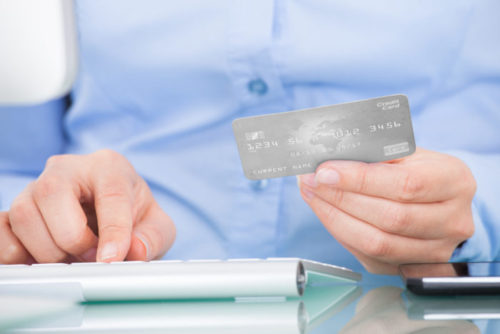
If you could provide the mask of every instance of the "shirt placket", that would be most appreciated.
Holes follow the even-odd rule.
[[[227,58],[229,75],[231,79],[235,95],[238,101],[238,116],[243,117],[247,116],[286,111],[284,90],[272,56],[273,28],[275,12],[275,6],[273,1],[234,1],[229,16],[228,36],[229,46]],[[245,207],[247,212],[253,213],[243,219],[237,209],[233,213],[234,218],[230,228],[230,253],[234,256],[248,256],[248,254],[259,257],[272,256],[276,249],[276,232],[279,210],[281,192],[283,183],[283,179],[276,179],[252,181],[242,178],[237,191],[236,207]]]

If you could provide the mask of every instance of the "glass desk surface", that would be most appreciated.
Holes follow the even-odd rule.
[[[55,297],[53,293],[35,294],[26,291],[0,290],[0,333],[243,333],[271,333],[276,334],[319,333],[500,333],[500,296],[466,297],[419,297],[405,291],[399,277],[373,275],[363,272],[363,280],[357,284],[333,284],[309,287],[302,298],[247,298],[227,300],[212,300],[96,303],[76,303],[70,298],[71,292],[61,288]]]

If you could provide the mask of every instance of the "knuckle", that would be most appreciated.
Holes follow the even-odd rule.
[[[104,161],[111,164],[115,164],[120,163],[127,162],[123,155],[113,150],[109,149],[103,149],[96,151],[93,155],[97,157],[100,161]]]
[[[404,207],[397,205],[393,204],[387,206],[383,215],[383,225],[387,226],[388,232],[396,233],[400,233],[405,232],[408,227],[409,217],[408,211],[403,208]]]
[[[52,167],[53,166],[57,166],[63,163],[67,160],[69,156],[67,155],[54,155],[50,157],[49,157],[46,162],[46,168]]]
[[[367,189],[369,180],[368,179],[368,165],[364,164],[363,164],[358,167],[358,169],[356,173],[356,180],[359,180],[358,185],[358,191],[361,193],[365,193]]]
[[[99,234],[100,236],[104,235],[113,236],[113,238],[118,240],[123,237],[130,237],[130,233],[131,233],[129,225],[125,225],[113,223],[114,224],[109,224],[103,225],[99,227]]]
[[[461,220],[457,220],[455,224],[453,224],[453,235],[457,237],[458,240],[462,241],[468,239],[473,235],[475,231],[475,227],[474,223],[472,219],[459,219]]]
[[[27,201],[18,197],[12,202],[9,212],[9,219],[12,225],[12,229],[16,232],[15,229],[20,225],[22,226],[30,221],[30,209]]]
[[[96,187],[94,197],[97,203],[105,201],[112,201],[115,203],[125,204],[131,202],[131,194],[133,191],[133,184],[129,182],[129,180],[121,175],[106,175],[97,180]]]
[[[93,162],[92,161],[93,168],[97,169],[101,172],[99,174],[104,177],[106,183],[123,183],[124,179],[132,180],[136,181],[136,173],[134,168],[124,155],[110,149],[102,149],[91,154]]]
[[[95,194],[95,199],[97,203],[100,203],[108,201],[113,201],[113,203],[117,203],[129,204],[130,200],[127,191],[120,186],[105,186]]]
[[[119,153],[111,149],[105,148],[103,149],[98,150],[93,154],[106,157],[114,157],[121,156]]]
[[[15,243],[11,243],[7,245],[4,245],[1,250],[0,255],[0,263],[5,264],[20,264],[25,262],[26,258],[26,253],[24,249],[21,245]]]
[[[37,180],[35,182],[33,189],[33,196],[36,198],[40,198],[49,197],[56,194],[60,192],[62,184],[61,181],[57,175],[43,175]]]
[[[55,237],[54,238],[56,245],[66,252],[71,254],[75,254],[79,252],[85,245],[86,238],[85,237],[85,227],[81,228],[74,227],[70,229],[67,229],[63,235],[57,235],[54,233]]]
[[[370,257],[375,258],[384,258],[390,254],[390,244],[386,237],[385,237],[379,233],[373,233],[371,237],[368,242],[364,243],[363,249],[364,253]]]
[[[328,224],[332,224],[337,218],[337,209],[331,205],[327,205],[324,212],[325,222]]]
[[[425,186],[424,181],[418,174],[406,171],[400,179],[400,189],[398,199],[401,201],[414,201],[423,190]]]
[[[328,198],[330,203],[335,205],[338,206],[342,206],[342,205],[344,202],[344,192],[338,189],[331,189]]]

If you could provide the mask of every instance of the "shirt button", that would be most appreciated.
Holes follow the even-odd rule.
[[[256,95],[261,96],[266,94],[268,90],[268,86],[265,81],[259,78],[249,81],[247,87],[250,92]]]
[[[251,181],[251,188],[255,191],[260,191],[268,187],[269,183],[270,182],[266,179],[261,179],[263,180],[259,180]]]

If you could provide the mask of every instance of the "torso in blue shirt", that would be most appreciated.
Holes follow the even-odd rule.
[[[122,152],[148,182],[160,204],[175,221],[178,231],[177,241],[166,258],[205,258],[295,256],[324,261],[359,269],[358,261],[333,239],[300,197],[294,177],[255,182],[244,178],[231,128],[231,121],[238,117],[318,106],[398,93],[409,95],[417,143],[427,149],[498,153],[499,96],[500,50],[498,39],[498,2],[490,1],[385,1],[381,2],[313,1],[106,1],[78,1],[77,11],[80,39],[81,71],[73,96],[73,105],[64,118],[68,141],[66,152],[85,153],[106,147]]]

